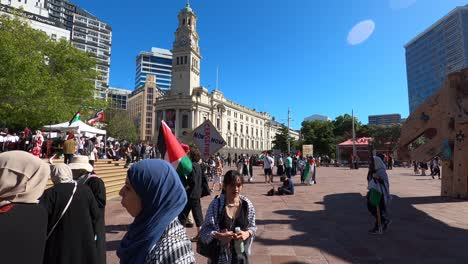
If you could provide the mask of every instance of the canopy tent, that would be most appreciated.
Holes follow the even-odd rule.
[[[78,120],[69,125],[69,122],[66,122],[58,124],[44,126],[43,129],[46,131],[75,131],[78,133],[89,133],[102,135],[106,135],[106,130],[102,130],[88,125],[83,122],[80,120]]]

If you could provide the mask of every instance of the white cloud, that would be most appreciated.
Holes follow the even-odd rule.
[[[360,22],[353,27],[348,34],[347,39],[348,44],[353,45],[357,45],[362,43],[368,39],[372,34],[373,33],[375,28],[375,24],[373,20],[365,20]]]
[[[391,9],[395,10],[404,9],[409,7],[416,3],[417,0],[389,0],[389,4]]]

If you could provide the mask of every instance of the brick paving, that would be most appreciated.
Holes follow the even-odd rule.
[[[271,197],[264,195],[272,186],[264,183],[264,178],[260,168],[255,167],[255,183],[244,185],[243,194],[253,201],[256,211],[257,237],[252,248],[251,264],[288,263],[294,264],[307,263],[464,263],[468,263],[468,201],[440,197],[440,180],[434,180],[428,176],[414,176],[411,168],[398,168],[388,171],[393,199],[390,211],[393,222],[387,233],[382,236],[368,235],[367,230],[373,226],[373,219],[367,211],[365,201],[367,169],[351,170],[345,168],[319,167],[317,173],[318,185],[308,186],[296,185],[296,194],[292,196],[275,196]],[[106,212],[108,263],[119,263],[115,253],[128,225],[132,220],[118,200],[109,201]],[[208,197],[202,199],[202,206],[205,211],[212,198]],[[206,259],[197,255],[197,263],[206,263]],[[195,228],[188,229],[189,235],[194,235]],[[279,185],[279,178],[275,177],[275,185]],[[299,177],[295,176],[294,181],[299,183]]]

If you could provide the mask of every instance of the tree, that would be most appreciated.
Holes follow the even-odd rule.
[[[386,149],[394,151],[398,148],[398,143],[401,132],[402,124],[394,124],[390,125],[375,125],[369,126],[373,140],[373,145],[374,149]]]
[[[314,154],[323,155],[327,155],[334,156],[335,150],[335,140],[333,132],[334,127],[332,123],[327,121],[313,120],[315,121],[306,121],[302,122],[301,134],[303,135],[303,144],[312,144],[314,147]]]
[[[4,120],[8,126],[20,128],[27,126],[35,128],[54,122],[62,122],[71,118],[76,111],[82,107],[102,107],[106,105],[94,99],[94,87],[93,80],[97,77],[96,62],[90,55],[73,47],[70,42],[63,40],[57,41],[49,37],[45,33],[31,28],[26,19],[20,16],[0,15],[0,120]]]
[[[348,114],[344,114],[344,115],[336,117],[334,121],[332,121],[334,127],[333,132],[334,135],[336,140],[336,143],[339,143],[352,137],[352,123],[353,118],[352,116]],[[357,119],[355,116],[354,119],[355,131],[356,131],[360,130],[361,126],[361,124]]]
[[[133,122],[127,112],[122,110],[108,110],[108,114],[109,118],[107,122],[107,126],[106,128],[108,135],[115,138],[119,140],[126,140],[132,142],[136,142],[137,138],[137,133],[136,128]]]
[[[282,151],[283,152],[287,152],[288,148],[288,138],[289,136],[289,140],[291,149],[293,149],[293,146],[295,146],[295,142],[293,138],[289,135],[289,128],[284,125],[282,125],[279,132],[281,132],[275,135],[275,138],[272,143],[273,143],[274,149],[278,149]]]

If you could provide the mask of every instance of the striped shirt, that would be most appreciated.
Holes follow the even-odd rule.
[[[192,248],[190,240],[188,238],[184,228],[176,217],[168,226],[164,232],[160,240],[156,243],[147,256],[145,260],[145,264],[190,264],[195,263],[195,257]]]

